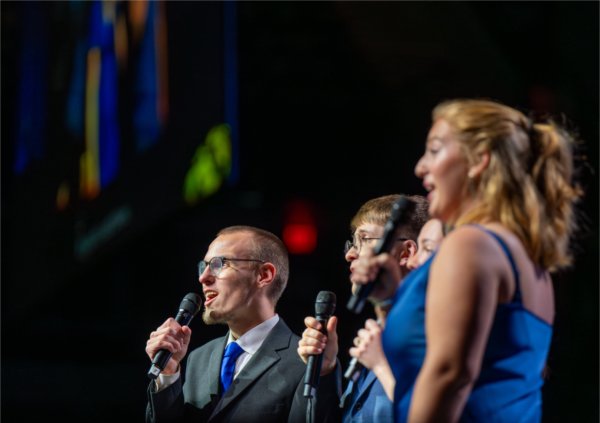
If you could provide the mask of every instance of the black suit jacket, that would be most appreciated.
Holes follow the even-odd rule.
[[[172,385],[157,393],[153,389],[154,382],[149,390],[149,400],[146,416],[147,423],[157,423],[163,421],[249,423],[306,423],[307,400],[303,395],[303,382],[306,366],[297,354],[299,337],[291,332],[281,318],[265,340],[260,348],[245,366],[224,395],[220,396],[220,369],[227,336],[213,340],[191,352],[187,360],[187,367],[185,381],[182,386],[181,378]],[[321,378],[320,385],[312,405],[315,409],[314,423],[335,421],[339,420],[338,399],[334,374]]]

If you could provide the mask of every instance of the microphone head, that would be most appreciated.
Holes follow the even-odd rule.
[[[201,296],[197,294],[192,292],[193,293],[189,293],[185,296],[180,304],[179,309],[191,314],[196,315],[202,306],[203,302]]]
[[[326,316],[328,317],[334,314],[336,306],[336,296],[334,292],[328,291],[320,291],[317,297],[315,304],[315,313],[317,318],[321,316]]]
[[[392,206],[392,210],[390,216],[390,220],[395,223],[399,223],[400,219],[408,208],[412,205],[405,196],[401,196]]]
[[[375,246],[373,250],[375,255],[378,255],[384,252],[388,252],[393,248],[397,230],[402,224],[406,223],[407,218],[414,209],[414,203],[410,201],[403,195],[392,205],[391,213],[384,227],[384,233]]]

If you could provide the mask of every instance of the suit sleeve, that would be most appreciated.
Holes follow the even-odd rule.
[[[181,377],[176,382],[163,390],[156,392],[155,384],[153,380],[148,387],[148,402],[146,410],[146,423],[151,423],[170,422],[181,421],[183,417],[184,404]]]
[[[314,414],[313,423],[336,423],[341,422],[342,416],[342,411],[339,406],[339,399],[341,395],[340,388],[342,384],[341,379],[341,372],[335,371],[327,375],[320,377],[319,385],[316,391],[316,397],[312,399],[312,406],[314,409]],[[307,417],[308,399],[304,397],[304,378],[301,378],[296,390],[289,417],[288,423],[308,423]],[[341,365],[338,359],[336,370]]]

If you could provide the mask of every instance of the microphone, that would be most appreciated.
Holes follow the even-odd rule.
[[[176,322],[180,324],[181,326],[188,325],[192,319],[198,312],[202,305],[202,299],[197,293],[188,293],[180,303],[179,310],[175,318]],[[148,372],[148,377],[151,379],[156,379],[160,373],[164,368],[171,357],[172,353],[165,349],[160,349],[154,357],[151,368]]]
[[[411,204],[404,195],[402,196],[393,204],[391,214],[384,227],[384,232],[381,238],[373,249],[374,255],[378,255],[385,252],[389,252],[392,248],[395,240],[395,233],[399,225],[403,220]],[[376,278],[371,282],[364,285],[360,285],[354,294],[350,298],[347,304],[347,308],[356,314],[361,313],[367,298],[369,296],[375,285],[381,276],[383,269],[380,270]]]
[[[321,332],[325,334],[327,333],[326,325],[329,319],[334,313],[336,306],[336,297],[335,293],[328,291],[320,291],[316,298],[315,307],[315,312],[316,318],[322,326]],[[309,398],[313,398],[316,394],[316,390],[318,386],[322,364],[322,354],[310,355],[308,358],[306,371],[304,381],[304,397]]]
[[[360,375],[360,373],[363,367],[356,357],[353,357],[350,362],[348,367],[345,373],[344,374],[344,378],[348,380],[356,381]]]

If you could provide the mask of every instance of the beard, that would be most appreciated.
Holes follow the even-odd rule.
[[[226,324],[229,319],[229,316],[220,313],[216,311],[205,308],[202,314],[202,318],[205,324],[209,325],[222,324]]]

